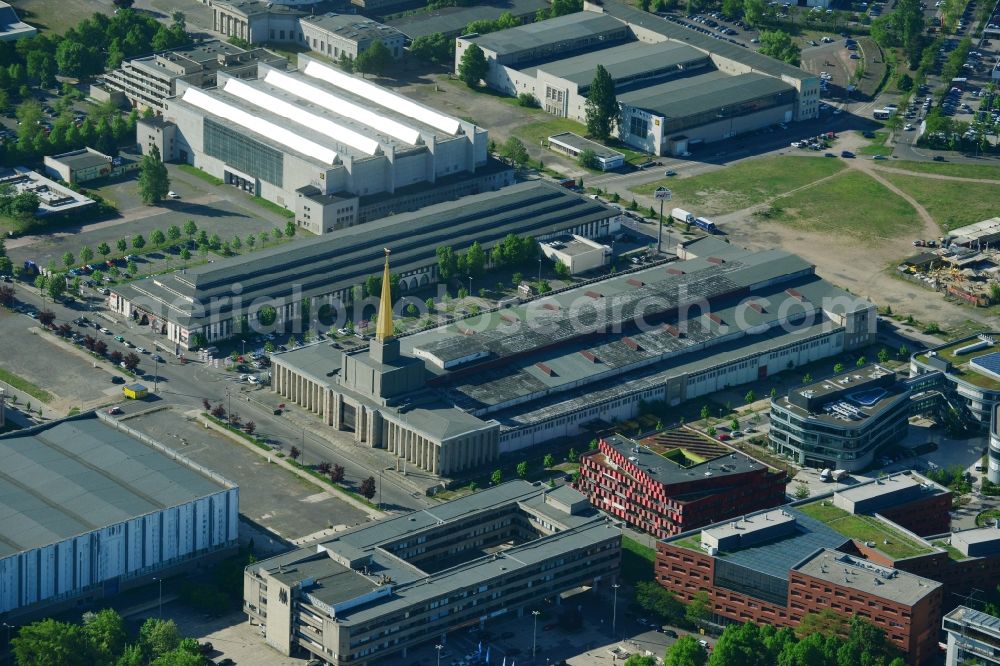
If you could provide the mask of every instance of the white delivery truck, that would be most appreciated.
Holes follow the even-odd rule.
[[[685,223],[694,224],[696,217],[692,213],[680,208],[674,208],[671,212],[671,217],[678,222]]]

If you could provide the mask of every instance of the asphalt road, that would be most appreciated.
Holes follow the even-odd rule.
[[[368,456],[360,456],[356,446],[347,437],[330,429],[325,432],[317,419],[316,426],[326,437],[320,437],[273,414],[259,393],[270,389],[253,388],[235,381],[233,373],[208,367],[194,359],[184,366],[169,350],[157,349],[156,343],[164,338],[150,334],[146,328],[109,313],[100,306],[104,301],[91,291],[92,297],[85,302],[76,301],[73,308],[46,300],[45,306],[54,312],[57,324],[70,321],[83,315],[112,331],[111,335],[102,335],[94,328],[78,329],[81,333],[99,337],[107,343],[110,350],[131,351],[113,339],[119,333],[135,345],[164,356],[166,363],[155,365],[150,355],[144,355],[139,369],[157,377],[155,381],[150,377],[143,380],[155,393],[148,402],[164,401],[181,410],[203,407],[203,400],[232,406],[228,411],[238,413],[244,421],[253,420],[260,435],[265,437],[277,448],[286,452],[294,445],[303,450],[303,462],[313,463],[323,460],[345,467],[345,485],[356,488],[363,479],[373,476],[379,479],[378,470],[368,463]],[[421,496],[416,497],[408,486],[397,485],[391,475],[381,475],[381,502],[391,510],[401,511],[428,506],[431,500]],[[51,343],[27,337],[12,342],[16,353],[31,354],[47,354]],[[16,298],[41,310],[42,300],[34,288],[17,284]],[[78,388],[57,375],[50,380],[54,391],[69,399]],[[146,403],[130,403],[122,406],[129,411],[148,407]],[[46,345],[41,351],[37,345]]]

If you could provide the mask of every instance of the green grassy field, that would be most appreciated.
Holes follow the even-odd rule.
[[[22,20],[42,30],[48,30],[62,34],[70,27],[74,27],[84,19],[99,11],[103,13],[109,13],[110,9],[104,9],[101,5],[90,0],[12,0],[12,4],[18,12]]]
[[[862,147],[859,151],[860,154],[872,156],[877,155],[891,155],[893,148],[885,145],[889,135],[889,131],[875,131],[875,138],[871,141],[869,145]]]
[[[892,193],[879,183],[863,173],[852,171],[841,176],[775,201],[770,219],[792,227],[838,235],[848,235],[870,240],[891,237],[910,233],[921,228],[921,223],[915,211],[906,201]]]
[[[550,136],[564,132],[573,132],[582,136],[586,136],[586,126],[574,120],[567,118],[550,118],[552,119],[526,124],[516,130],[516,134],[521,141],[527,145],[538,146]]]
[[[921,173],[937,174],[957,177],[1000,180],[1000,166],[992,166],[986,165],[933,162],[894,161],[884,166]]]
[[[838,159],[803,157],[774,157],[748,161],[720,170],[687,178],[668,178],[632,188],[633,192],[649,195],[659,186],[669,187],[673,193],[673,205],[694,208],[699,214],[712,215],[728,213],[761,203],[776,196],[836,173],[844,168],[843,162]]]
[[[1000,207],[1000,182],[996,185],[984,183],[938,180],[916,176],[907,176],[891,173],[883,173],[884,177],[923,205],[943,230],[949,230],[996,216]]]
[[[185,173],[196,177],[210,184],[217,186],[222,185],[224,181],[194,166],[186,164],[180,164],[176,167]]]

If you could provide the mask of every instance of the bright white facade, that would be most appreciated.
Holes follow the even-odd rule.
[[[488,165],[488,131],[422,105],[371,82],[302,55],[297,72],[287,72],[260,64],[258,80],[244,80],[220,74],[217,89],[186,88],[165,103],[164,123],[159,119],[140,122],[138,139],[144,151],[157,144],[164,159],[189,163],[230,184],[295,212],[296,224],[319,235],[365,221],[364,206],[375,198],[388,199],[418,195],[426,199],[439,180],[445,180],[450,192],[442,200],[468,193],[453,191],[458,180],[472,181],[478,168]],[[393,204],[395,213],[414,209],[403,202]],[[491,190],[491,183],[479,183],[475,190]]]
[[[0,614],[38,613],[42,608],[81,597],[96,598],[115,594],[120,590],[146,583],[162,571],[176,571],[212,554],[231,551],[238,539],[239,488],[224,478],[183,458],[107,417],[88,415],[13,433],[0,438],[0,449],[4,462],[0,485]]]

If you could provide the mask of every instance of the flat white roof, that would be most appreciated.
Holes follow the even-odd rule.
[[[270,70],[264,77],[265,83],[312,102],[334,113],[347,116],[380,132],[411,145],[416,145],[421,137],[419,130],[377,113],[324,90],[300,78],[296,78],[277,70]]]
[[[461,128],[459,120],[418,104],[406,98],[367,81],[341,72],[315,61],[309,61],[303,71],[305,75],[313,77],[360,96],[380,106],[390,109],[452,135],[458,135]]]
[[[184,92],[182,100],[194,106],[258,134],[323,163],[333,165],[338,157],[336,152],[283,127],[258,117],[210,95],[195,87],[189,87]]]
[[[305,127],[321,133],[340,143],[348,146],[368,155],[375,155],[380,151],[378,142],[340,124],[334,122],[252,86],[237,78],[231,78],[226,81],[223,90],[255,106],[290,120]]]

